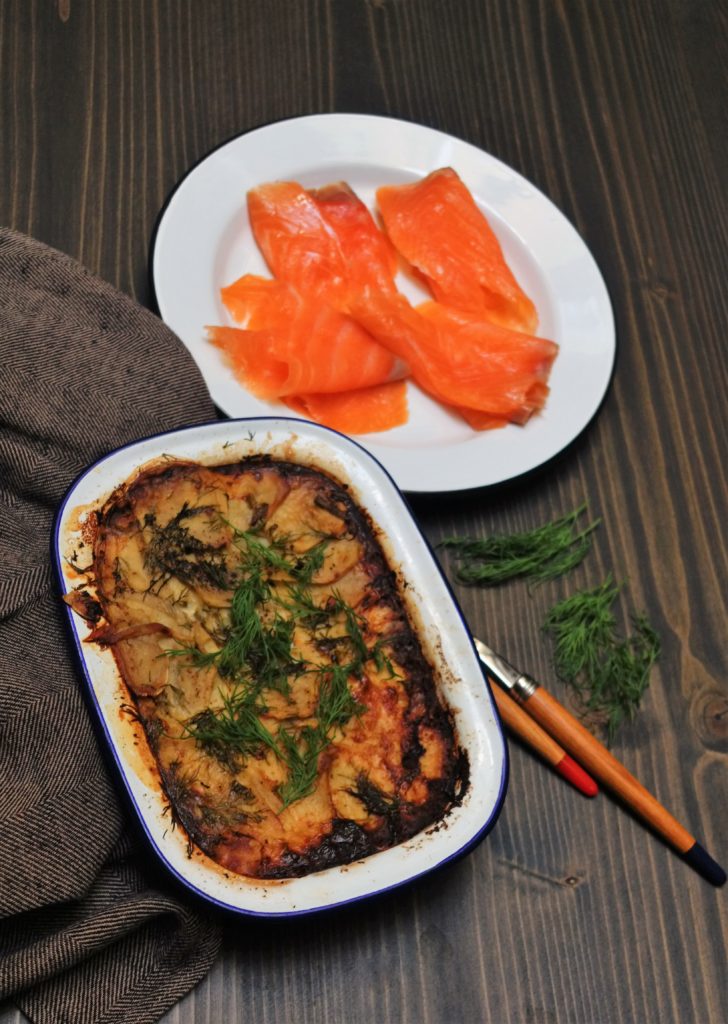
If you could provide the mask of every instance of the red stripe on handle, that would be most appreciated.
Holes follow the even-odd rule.
[[[599,791],[596,782],[582,769],[580,765],[567,754],[565,754],[562,760],[555,766],[555,770],[586,796],[593,797],[597,795]]]

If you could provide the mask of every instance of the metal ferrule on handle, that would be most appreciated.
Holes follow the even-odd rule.
[[[510,693],[520,703],[525,703],[536,691],[539,685],[533,678],[526,674],[519,674],[514,681]]]

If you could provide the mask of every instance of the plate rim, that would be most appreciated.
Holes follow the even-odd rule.
[[[604,329],[609,339],[609,369],[601,383],[601,392],[588,417],[572,436],[567,437],[562,444],[536,462],[512,473],[505,472],[496,479],[472,482],[468,479],[444,485],[412,486],[396,483],[397,487],[406,493],[421,496],[485,491],[529,479],[559,461],[591,427],[599,415],[609,395],[617,367],[619,346],[613,302],[603,273],[589,246],[572,221],[549,196],[517,169],[470,140],[436,127],[393,115],[358,112],[331,111],[284,117],[258,123],[226,138],[199,157],[177,180],[166,196],[155,218],[148,246],[147,277],[150,301],[155,312],[186,348],[209,391],[210,385],[188,345],[165,320],[161,309],[155,276],[160,231],[171,206],[184,184],[200,167],[221,150],[255,133],[288,125],[339,120],[367,122],[373,127],[379,122],[400,124],[464,146],[478,156],[497,166],[526,187],[556,218],[564,224],[578,242],[588,263],[597,291],[601,290],[605,315]],[[237,419],[242,417],[226,413],[213,397],[214,404],[226,419]],[[265,414],[254,414],[275,418],[290,418],[271,411]],[[299,416],[298,421],[305,423],[316,422]],[[358,443],[368,451],[365,440]],[[366,439],[367,435],[354,435]]]
[[[72,608],[64,602],[65,622],[73,643],[73,654],[81,673],[87,703],[93,710],[92,722],[103,736],[103,753],[112,761],[117,782],[134,813],[134,823],[140,827],[156,857],[167,871],[198,898],[223,910],[248,917],[277,918],[295,917],[323,912],[374,898],[412,883],[464,857],[485,839],[497,822],[505,803],[510,775],[510,758],[503,725],[481,668],[484,692],[491,708],[494,728],[493,740],[498,742],[500,755],[500,776],[486,820],[457,849],[410,875],[375,889],[319,905],[268,911],[237,906],[205,891],[179,871],[156,841],[149,824],[145,810],[139,805],[128,777],[131,768],[126,766],[108,724],[107,717],[96,692]],[[479,664],[470,629],[449,580],[411,510],[401,489],[387,468],[367,449],[353,438],[320,424],[292,417],[261,416],[212,421],[176,428],[126,442],[105,453],[84,468],[69,485],[55,513],[50,539],[53,576],[59,595],[67,594],[70,583],[63,571],[64,554],[61,533],[66,511],[77,498],[76,493],[87,477],[103,464],[125,451],[167,438],[188,434],[205,433],[215,428],[244,428],[251,425],[290,423],[298,430],[303,426],[317,432],[331,433],[360,450],[358,456],[368,458],[386,475],[402,511],[425,545],[433,568],[440,576],[452,602],[452,606],[472,647],[475,660]]]

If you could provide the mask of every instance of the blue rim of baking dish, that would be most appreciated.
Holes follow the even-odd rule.
[[[457,850],[413,875],[378,889],[322,905],[284,911],[262,911],[235,906],[203,891],[175,868],[158,845],[135,798],[97,698],[82,648],[82,641],[75,626],[72,609],[64,603],[68,624],[74,641],[75,651],[84,679],[87,695],[104,738],[106,751],[110,754],[136,818],[154,852],[165,868],[187,889],[206,902],[228,912],[251,917],[272,918],[286,918],[324,912],[374,898],[412,883],[463,857],[482,841],[496,824],[504,803],[509,779],[509,753],[500,718],[484,674],[482,678],[484,690],[490,703],[502,750],[501,775],[498,790],[489,816],[482,826]],[[328,427],[295,417],[269,416],[215,420],[149,435],[123,444],[97,459],[77,475],[67,490],[56,513],[51,535],[51,559],[60,595],[66,594],[62,562],[60,531],[64,513],[79,483],[98,466],[120,452],[146,442],[217,426],[238,424],[243,428],[252,424],[276,422],[306,425],[342,438],[372,460],[389,480],[405,511],[422,539],[441,578],[477,657],[470,630],[458,602],[429,542],[421,530],[403,493],[389,472],[370,451],[347,435]]]

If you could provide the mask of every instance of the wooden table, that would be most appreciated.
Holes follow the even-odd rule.
[[[604,521],[589,559],[570,577],[530,591],[519,583],[496,590],[457,589],[470,626],[562,695],[540,627],[549,607],[571,590],[600,583],[609,572],[628,582],[623,607],[645,610],[662,637],[663,651],[638,717],[620,732],[613,751],[721,861],[728,861],[728,668],[725,645],[728,505],[726,483],[726,251],[725,12],[708,0],[641,0],[629,4],[588,0],[158,0],[5,0],[0,9],[1,221],[65,251],[143,303],[150,303],[146,253],[156,214],[181,174],[220,141],[267,121],[315,112],[356,111],[404,117],[463,137],[514,167],[543,190],[577,227],[603,271],[613,302],[619,341],[616,375],[600,416],[560,460],[539,474],[495,490],[415,500],[416,516],[432,542],[452,533],[482,534],[532,527],[585,501]],[[714,890],[606,795],[589,803],[513,742],[510,790],[502,816],[490,837],[462,862],[377,902],[290,924],[230,921],[223,955],[209,976],[164,1019],[177,1024],[229,1021],[468,1024],[589,1024],[599,1022],[725,1022],[728,1018],[728,890]],[[7,1004],[0,1024],[21,1020]]]

